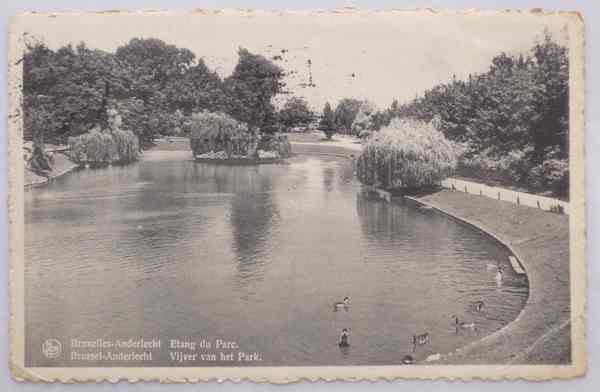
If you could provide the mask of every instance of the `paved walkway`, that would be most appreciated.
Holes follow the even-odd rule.
[[[569,203],[561,200],[528,193],[514,191],[504,188],[488,186],[484,184],[475,182],[462,180],[454,178],[448,178],[442,182],[442,187],[475,195],[478,195],[522,205],[541,209],[547,211],[555,210],[560,207],[564,214],[569,214]]]
[[[441,183],[443,187],[449,189],[499,200],[530,207],[537,208],[547,211],[561,209],[564,214],[569,214],[569,203],[558,199],[527,193],[514,191],[504,188],[488,186],[484,184],[455,178],[448,178]],[[336,138],[335,140],[324,142],[292,142],[292,150],[303,153],[312,153],[341,156],[354,157],[360,153],[362,145],[349,138]]]

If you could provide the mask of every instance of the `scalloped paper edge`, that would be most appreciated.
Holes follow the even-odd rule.
[[[187,12],[162,10],[111,10],[95,12],[73,11],[58,13],[23,13],[11,18],[9,33],[9,73],[8,77],[9,109],[8,115],[9,193],[8,197],[10,277],[9,287],[11,316],[9,325],[11,349],[9,363],[11,374],[16,381],[77,383],[86,382],[157,381],[163,383],[232,382],[252,381],[258,383],[284,384],[305,381],[391,381],[399,379],[492,380],[525,380],[540,381],[554,379],[569,379],[584,375],[587,367],[585,328],[586,324],[586,260],[585,255],[586,233],[584,161],[584,79],[585,65],[584,22],[581,13],[574,11],[546,12],[540,9],[492,11],[470,9],[461,11],[425,9],[407,10],[359,10],[352,7],[332,10],[276,11],[252,10],[210,10],[199,9]],[[572,361],[571,365],[444,365],[376,366],[252,367],[176,367],[30,368],[24,367],[24,270],[23,200],[24,188],[22,150],[22,68],[19,61],[23,54],[22,21],[31,16],[56,18],[62,15],[95,16],[100,15],[142,17],[147,14],[170,16],[216,14],[226,17],[232,15],[281,17],[291,15],[309,16],[324,13],[336,18],[351,15],[367,16],[379,13],[403,15],[421,13],[433,15],[461,15],[470,14],[490,16],[498,15],[531,16],[561,15],[568,25],[570,66],[570,122],[571,192],[570,209],[571,327]]]

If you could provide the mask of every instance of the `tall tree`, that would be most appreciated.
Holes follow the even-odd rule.
[[[271,99],[280,92],[282,87],[283,70],[272,62],[261,55],[253,54],[241,47],[238,52],[239,60],[232,74],[225,79],[225,88],[233,99],[226,111],[235,118],[248,124],[254,130],[259,130],[263,132],[273,132],[275,117],[275,109]]]
[[[183,48],[179,48],[174,45],[169,45],[162,41],[154,38],[146,39],[134,38],[125,45],[117,48],[116,53],[116,57],[131,68],[133,80],[131,90],[136,97],[147,103],[154,96],[156,92],[164,90],[171,79],[181,77],[194,63],[195,56],[190,50]]]
[[[322,117],[319,125],[319,129],[323,131],[328,139],[331,139],[336,130],[335,117],[329,102],[327,102],[324,107]]]
[[[187,115],[207,110],[212,112],[225,111],[227,108],[228,99],[225,92],[223,83],[218,74],[207,67],[201,58],[197,64],[188,68],[178,77],[171,78],[167,83],[165,89],[165,94],[168,101],[170,110],[180,110]]]
[[[175,113],[180,104],[185,111],[185,106],[182,102],[172,101],[175,97],[174,90],[191,70],[195,64],[195,56],[190,50],[167,44],[161,40],[152,38],[148,39],[135,38],[116,50],[116,58],[131,71],[130,99],[116,103],[123,115],[123,120],[126,125],[131,127],[140,139],[140,147],[150,144],[157,135],[163,133],[170,133],[176,125],[174,121]]]
[[[546,33],[543,41],[535,45],[533,49],[533,55],[535,59],[534,78],[536,84],[539,88],[535,92],[536,111],[540,117],[533,127],[536,160],[540,159],[549,148],[559,157],[564,158],[568,157],[569,102],[569,66],[567,49],[553,42],[550,35]]]
[[[344,133],[350,133],[351,128],[354,121],[362,104],[362,101],[356,99],[350,98],[344,98],[339,101],[334,113],[336,126],[337,126],[338,130]]]

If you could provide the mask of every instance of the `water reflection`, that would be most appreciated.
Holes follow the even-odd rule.
[[[335,171],[333,167],[324,167],[323,170],[323,186],[325,191],[328,192],[332,192],[334,188],[334,181],[336,177],[336,175]]]
[[[240,170],[233,170],[229,178],[235,186],[236,191],[231,200],[231,208],[229,218],[233,236],[233,248],[237,255],[237,270],[239,274],[236,279],[238,285],[243,288],[247,285],[249,281],[262,276],[263,265],[267,259],[268,246],[272,239],[272,227],[276,222],[278,214],[277,204],[272,192],[274,178],[261,171],[259,166],[249,170],[241,166]]]
[[[339,346],[340,353],[343,358],[347,358],[350,354],[350,345],[346,346]]]
[[[127,338],[133,336],[200,339],[222,337],[235,340],[248,352],[260,351],[264,360],[261,365],[308,365],[399,364],[412,349],[412,335],[426,331],[432,335],[431,344],[420,347],[415,354],[417,360],[435,352],[451,351],[478,338],[472,333],[456,333],[450,315],[477,322],[479,335],[491,333],[515,318],[527,298],[527,285],[508,272],[501,288],[496,287],[494,272],[485,266],[506,262],[506,251],[477,232],[436,214],[404,205],[384,203],[361,192],[348,161],[295,157],[288,165],[238,166],[198,164],[185,155],[148,155],[137,165],[76,172],[46,187],[27,192],[25,203],[26,356],[29,365],[57,365],[42,356],[39,347],[46,338]],[[339,350],[339,335],[343,328],[351,328],[351,350]],[[332,312],[332,303],[351,296],[352,304],[347,311]],[[166,351],[158,353],[154,366],[173,366]],[[483,298],[487,311],[476,313],[471,305]],[[62,359],[60,365],[78,365]]]

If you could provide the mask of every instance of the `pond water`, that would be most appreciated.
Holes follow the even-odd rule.
[[[25,210],[26,268],[26,363],[31,366],[171,366],[318,365],[399,364],[407,353],[420,360],[431,354],[449,352],[496,331],[517,317],[528,297],[527,282],[510,270],[505,249],[478,232],[434,212],[401,203],[386,203],[360,189],[349,161],[297,156],[284,165],[236,166],[194,163],[185,152],[148,152],[140,163],[128,166],[73,172],[45,187],[26,192]],[[70,360],[73,340],[93,340],[161,339],[160,349],[153,350],[151,362],[129,361]],[[197,348],[196,353],[215,354],[186,362],[171,361],[171,339],[190,340],[211,348]],[[51,360],[42,355],[41,345],[48,337],[62,341],[63,356]],[[412,335],[429,332],[431,341],[413,351]],[[477,324],[477,330],[456,330],[451,316]],[[350,328],[350,348],[340,349],[338,341],[342,328]],[[237,349],[216,350],[214,340],[236,341]],[[254,362],[237,362],[237,351],[259,354]],[[508,265],[503,283],[498,285],[495,278],[497,264]],[[333,312],[333,303],[350,296],[350,307]],[[218,355],[235,351],[236,361],[225,362]],[[486,306],[478,313],[472,304],[483,299]]]

